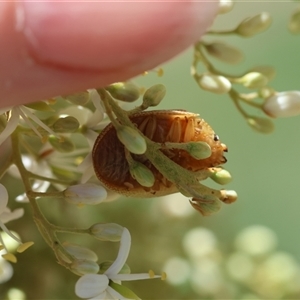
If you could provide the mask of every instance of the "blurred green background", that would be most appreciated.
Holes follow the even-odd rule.
[[[276,128],[274,134],[264,135],[253,131],[238,112],[227,95],[217,96],[201,90],[190,76],[190,68],[193,52],[189,50],[163,66],[165,76],[157,77],[154,73],[135,81],[147,87],[156,83],[164,83],[167,88],[167,96],[160,105],[159,109],[183,109],[200,114],[214,129],[228,148],[226,169],[230,171],[234,180],[225,188],[236,190],[239,197],[237,202],[231,205],[223,205],[220,212],[210,217],[202,217],[189,206],[187,199],[181,199],[183,207],[179,211],[186,211],[186,215],[173,214],[168,206],[172,201],[172,196],[166,200],[158,199],[120,199],[116,201],[102,204],[95,208],[86,207],[79,209],[52,200],[42,204],[45,213],[53,223],[69,226],[88,227],[95,222],[114,222],[127,227],[132,235],[132,248],[128,261],[133,273],[146,272],[151,269],[158,273],[164,270],[165,262],[170,258],[176,256],[189,260],[183,244],[184,235],[193,228],[204,227],[212,231],[217,239],[219,255],[223,260],[219,263],[223,265],[228,254],[234,251],[235,236],[244,228],[258,224],[268,227],[277,235],[278,243],[277,250],[288,252],[299,264],[300,260],[300,243],[299,239],[300,217],[299,202],[300,136],[298,132],[300,117],[275,120]],[[233,28],[246,17],[264,11],[270,12],[274,18],[271,29],[252,38],[226,37],[226,39],[214,37],[214,40],[223,40],[243,50],[246,59],[238,66],[230,66],[214,61],[221,70],[238,74],[258,65],[273,65],[276,69],[277,75],[270,85],[279,91],[292,90],[300,90],[300,36],[294,36],[288,32],[287,25],[290,15],[296,7],[296,2],[242,2],[237,3],[232,12],[219,16],[212,28],[225,29]],[[23,290],[28,299],[75,299],[74,285],[78,277],[66,271],[55,262],[55,257],[40,237],[32,220],[28,217],[9,223],[10,228],[16,230],[24,240],[34,240],[36,245],[18,257],[18,262],[14,267],[14,275],[10,281],[0,286],[0,298],[4,299],[8,290],[13,287]],[[176,286],[157,280],[124,283],[143,299],[204,299],[233,298],[225,294],[217,296],[197,292],[187,280]],[[117,253],[118,244],[99,242],[93,246],[101,260],[113,260]],[[285,298],[284,294],[272,295],[255,293],[247,287],[238,283],[231,283],[233,290],[239,288],[241,292],[233,293],[238,298],[243,298],[249,292],[253,298]],[[92,245],[94,241],[89,238],[62,236],[63,239]],[[31,212],[27,205],[23,205],[30,217]],[[11,178],[5,177],[13,185],[17,184]],[[300,295],[296,294],[288,298],[299,299]],[[199,242],[198,248],[206,246]],[[226,280],[230,282],[230,278],[226,275]],[[174,206],[179,204],[174,200]],[[206,183],[213,186],[211,182]]]

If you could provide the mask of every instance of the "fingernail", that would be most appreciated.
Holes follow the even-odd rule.
[[[24,21],[21,29],[24,33],[31,53],[37,61],[69,68],[93,70],[114,70],[118,68],[131,68],[133,64],[138,63],[146,69],[156,63],[158,64],[178,53],[188,46],[196,32],[201,33],[201,29],[193,28],[200,24],[210,25],[211,20],[198,22],[197,18],[212,19],[212,4],[196,4],[192,1],[173,2],[142,2],[138,1],[128,2],[48,2],[30,2],[24,1],[19,3]]]

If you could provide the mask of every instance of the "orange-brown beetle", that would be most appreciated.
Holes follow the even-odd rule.
[[[217,166],[226,162],[223,152],[227,152],[227,147],[219,141],[218,137],[207,123],[196,114],[179,110],[160,110],[156,111],[141,112],[130,115],[130,119],[144,135],[154,142],[162,144],[169,142],[184,143],[192,141],[202,141],[207,143],[211,148],[212,155],[205,159],[198,160],[194,158],[187,152],[176,148],[172,149],[158,150],[163,152],[169,158],[177,164],[188,170],[197,171]],[[95,173],[100,181],[108,188],[120,194],[137,197],[151,197],[160,196],[176,192],[178,191],[176,185],[161,174],[144,155],[132,155],[134,159],[142,163],[152,171],[155,177],[155,184],[150,188],[141,186],[131,175],[129,171],[128,163],[125,157],[124,145],[118,140],[115,128],[111,123],[101,132],[94,145],[92,156]]]

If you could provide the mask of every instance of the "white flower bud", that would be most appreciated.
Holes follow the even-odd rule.
[[[87,260],[75,260],[71,265],[70,267],[72,271],[81,276],[85,274],[90,274],[88,273],[96,274],[98,273],[100,268],[98,264],[96,262]]]
[[[229,80],[225,77],[224,76],[212,75],[205,74],[200,76],[199,75],[198,82],[199,86],[203,89],[217,94],[224,94],[229,92],[231,88],[231,84]]]
[[[252,127],[251,128],[261,133],[270,133],[274,131],[274,125],[272,121],[270,119],[253,116],[254,117],[249,117],[247,120],[248,125]]]
[[[212,150],[211,152],[211,147],[205,142],[190,142],[185,144],[186,147],[185,148],[183,147],[191,156],[198,160],[207,158],[211,156]]]
[[[81,184],[68,187],[67,189],[63,191],[63,194],[66,200],[71,203],[78,205],[85,205],[83,204],[95,205],[100,203],[104,200],[105,200],[107,196],[107,192],[103,186],[99,185],[86,183],[87,184]]]
[[[152,187],[155,182],[155,178],[151,170],[143,164],[137,161],[136,161],[132,160],[134,161],[129,162],[129,170],[132,177],[133,178],[141,185],[145,187]]]
[[[80,92],[75,94],[64,96],[62,97],[64,98],[72,103],[72,104],[79,105],[83,106],[89,102],[90,96],[88,91],[83,91],[85,92]]]
[[[236,48],[235,48],[230,45],[220,42],[214,42],[209,44],[205,45],[205,47],[208,53],[218,59],[224,62],[233,64],[238,63],[243,59],[243,55],[241,51]]]
[[[190,202],[190,203],[194,209],[201,213],[204,216],[208,216],[219,211],[221,207],[221,201],[216,197],[211,197],[211,199],[207,199],[205,200],[193,198]]]
[[[224,185],[230,182],[232,179],[231,175],[227,170],[223,169],[220,168],[220,169],[213,173],[210,177],[213,180],[219,184]]]
[[[116,242],[120,241],[124,229],[125,228],[115,223],[105,223],[107,224],[102,223],[98,223],[93,225],[90,228],[90,234],[92,235],[96,238],[103,241],[107,241]]]
[[[276,70],[271,66],[265,65],[260,65],[255,67],[254,67],[249,71],[252,72],[256,72],[260,73],[266,77],[269,81],[274,78],[276,74]]]
[[[234,4],[232,0],[219,0],[219,12],[217,13],[222,14],[223,14],[227,13],[232,10],[233,6],[233,4]]]
[[[264,112],[268,115],[275,118],[280,117],[288,117],[295,116],[300,114],[300,91],[288,91],[284,92],[280,92],[273,95],[266,99],[264,104],[263,107]]]
[[[144,138],[140,135],[138,131],[130,127],[126,126],[121,126],[121,127],[117,129],[117,135],[122,144],[132,153],[137,154],[143,154],[146,152],[147,148],[146,142]]]
[[[121,101],[128,102],[132,102],[136,101],[139,97],[140,95],[140,91],[139,87],[134,84],[130,82],[117,82],[106,87],[106,90],[108,90],[112,96],[114,98]]]
[[[52,126],[52,129],[57,133],[70,133],[74,132],[78,129],[80,124],[79,123],[77,119],[71,116],[69,116],[60,118],[57,121],[56,120]]]
[[[297,11],[293,13],[291,17],[289,22],[289,26],[288,26],[290,31],[295,34],[299,34],[300,32],[300,9],[297,10]]]
[[[164,85],[160,84],[156,84],[147,89],[144,94],[143,99],[143,104],[145,107],[156,106],[161,102],[164,97],[166,93],[166,89]]]
[[[268,81],[267,77],[262,74],[258,72],[252,72],[248,73],[241,78],[240,78],[238,82],[239,82],[249,89],[258,89],[263,87],[267,85]]]
[[[266,12],[263,12],[251,18],[248,18],[242,21],[238,26],[235,32],[240,35],[245,37],[249,37],[259,33],[267,29],[270,25],[272,20],[270,14]]]
[[[236,201],[238,196],[236,192],[237,191],[231,190],[222,190],[221,193],[222,191],[222,196],[223,196],[221,200],[225,203],[228,204],[230,204]]]
[[[70,254],[75,257],[79,260],[86,260],[95,262],[99,259],[98,258],[95,252],[87,248],[74,244],[66,242],[63,244],[64,249]]]
[[[48,140],[52,147],[59,152],[66,153],[72,152],[75,148],[75,146],[73,142],[69,138],[65,137],[63,137],[49,136]]]

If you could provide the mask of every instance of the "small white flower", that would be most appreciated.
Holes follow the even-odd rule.
[[[100,97],[98,93],[95,89],[91,89],[87,91],[89,92],[90,98],[95,108],[94,112],[84,107],[80,106],[72,106],[67,108],[60,111],[61,114],[66,115],[72,116],[76,118],[84,129],[82,133],[86,139],[90,148],[85,151],[90,152],[98,136],[98,131],[102,129],[109,123],[109,119],[107,118],[102,105]],[[81,183],[85,183],[94,175],[95,175],[92,163],[91,153],[89,153],[78,167],[76,171],[82,173]]]
[[[38,161],[31,156],[29,155],[22,155],[22,162],[26,169],[31,172],[37,174],[41,176],[49,177],[53,177],[50,169],[46,162],[44,160],[40,160]],[[35,179],[32,184],[32,190],[36,192],[46,192],[49,186],[50,186],[50,182],[43,180]],[[13,165],[9,168],[8,173],[12,176],[19,179],[21,176],[18,169],[15,165]],[[17,196],[16,199],[17,202],[29,202],[28,198],[26,194],[27,193],[24,193]]]
[[[0,186],[0,228],[5,232],[13,239],[17,241],[18,243],[22,244],[21,240],[16,236],[9,231],[7,227],[4,224],[8,222],[19,218],[23,216],[24,212],[24,208],[15,209],[17,210],[12,211],[7,207],[8,201],[8,194],[6,189],[1,183]],[[3,240],[0,234],[0,241],[2,245],[6,248]]]
[[[287,117],[296,116],[300,114],[300,91],[288,91],[284,92],[280,92],[273,95],[266,99],[266,100],[263,106],[263,111],[270,116],[275,118],[280,117]]]
[[[95,205],[101,203],[107,196],[107,192],[105,188],[103,186],[89,183],[84,183],[86,184],[81,184],[70,186],[66,189],[63,192],[65,198],[68,202],[79,205],[89,204],[90,205]]]
[[[123,295],[110,286],[110,281],[111,281],[119,285],[120,287],[121,281],[126,281],[146,279],[155,278],[161,277],[156,275],[150,277],[149,273],[133,274],[119,274],[127,259],[130,249],[131,241],[131,237],[128,229],[124,228],[121,239],[119,252],[117,258],[111,266],[102,274],[87,274],[82,276],[77,282],[75,288],[75,294],[81,298],[88,299],[126,299]]]
[[[12,276],[13,274],[13,268],[11,264],[0,256],[0,284],[1,284],[8,281]]]
[[[41,138],[43,137],[31,122],[32,121],[33,121],[45,130],[50,134],[55,135],[55,133],[46,125],[33,113],[32,114],[32,110],[22,105],[21,106],[17,106],[3,110],[0,110],[0,114],[10,112],[10,116],[7,122],[7,124],[5,128],[0,135],[0,145],[12,134],[18,125],[20,121],[20,118],[25,121],[26,124]]]

